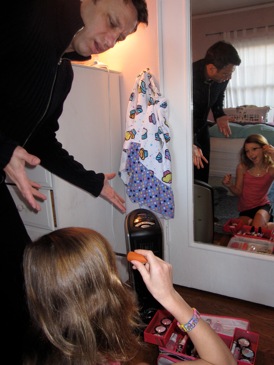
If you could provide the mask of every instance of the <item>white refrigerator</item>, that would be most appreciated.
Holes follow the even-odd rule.
[[[56,135],[58,139],[74,158],[84,165],[86,169],[104,173],[116,172],[117,176],[111,181],[111,185],[119,194],[125,198],[125,192],[124,185],[118,174],[123,144],[124,132],[122,127],[123,122],[120,110],[120,74],[105,68],[92,67],[81,64],[73,64],[74,78],[72,88],[65,102],[63,113],[59,120],[60,128]],[[41,191],[47,195],[47,200],[42,203],[42,211],[38,213],[32,212],[21,198],[15,186],[10,185],[10,189],[28,231],[32,239],[36,239],[40,235],[61,227],[74,226],[88,227],[97,230],[107,238],[116,253],[126,254],[126,243],[124,226],[125,216],[102,198],[95,198],[88,193],[70,184],[42,168],[28,169],[29,177],[42,184]],[[123,256],[117,256],[117,260],[122,275],[127,275],[127,265]]]

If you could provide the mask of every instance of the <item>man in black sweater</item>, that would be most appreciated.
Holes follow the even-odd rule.
[[[236,66],[240,65],[241,61],[235,48],[229,43],[223,41],[219,41],[211,46],[207,51],[204,59],[199,60],[193,63],[193,133],[194,137],[193,152],[194,174],[194,179],[208,183],[209,175],[210,153],[210,141],[208,121],[208,116],[210,109],[220,130],[227,138],[231,135],[231,130],[229,125],[230,117],[224,114],[223,108],[224,94],[228,83],[231,78]]]
[[[34,167],[40,164],[54,174],[95,196],[103,198],[122,212],[125,212],[124,199],[110,186],[109,181],[115,177],[115,173],[98,173],[87,169],[64,149],[56,138],[56,132],[59,128],[58,119],[62,112],[64,102],[70,90],[73,78],[71,59],[80,60],[90,59],[91,55],[104,52],[136,31],[140,23],[148,24],[148,12],[145,0],[14,0],[6,4],[0,15],[1,59],[2,74],[1,78],[0,155],[0,205],[1,253],[2,327],[3,341],[2,345],[3,355],[13,365],[22,364],[22,352],[28,320],[28,314],[25,306],[22,269],[22,257],[25,245],[30,241],[29,237],[5,182],[7,176],[14,183],[30,207],[36,211],[40,210],[39,200],[47,199],[39,190],[39,184],[28,179],[25,168],[25,163]]]

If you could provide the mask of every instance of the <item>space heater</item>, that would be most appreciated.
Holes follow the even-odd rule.
[[[125,221],[127,252],[137,249],[144,249],[151,250],[157,257],[163,258],[163,249],[162,228],[158,219],[151,211],[144,209],[135,209],[126,216]],[[132,264],[129,263],[129,278],[130,284],[135,291],[136,291],[141,312],[145,316],[149,317],[149,313],[152,315],[156,310],[162,308],[162,307],[154,298],[147,289],[139,272],[132,269]]]

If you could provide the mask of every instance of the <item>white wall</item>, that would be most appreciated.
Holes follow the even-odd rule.
[[[121,105],[122,115],[126,116],[126,111],[128,100],[136,78],[138,74],[146,68],[150,68],[152,74],[158,82],[159,80],[159,69],[158,46],[157,10],[157,0],[147,0],[149,15],[149,26],[140,25],[136,33],[128,36],[126,40],[118,44],[112,49],[98,56],[99,60],[100,61],[108,65],[109,68],[113,70],[122,72],[121,83]]]
[[[250,7],[248,10],[240,9],[236,10],[233,12],[230,11],[218,13],[210,15],[193,17],[192,22],[193,59],[194,61],[204,57],[207,49],[213,44],[219,40],[222,39],[218,33],[223,32],[227,32],[242,29],[247,29],[257,27],[263,27],[274,24],[274,3],[271,3],[262,5]]]

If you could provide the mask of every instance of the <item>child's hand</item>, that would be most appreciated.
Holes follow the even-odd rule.
[[[273,160],[274,158],[274,147],[271,145],[264,145],[263,148],[264,153],[271,157]]]
[[[230,174],[226,174],[223,179],[222,182],[223,185],[228,187],[232,185],[232,175]]]

